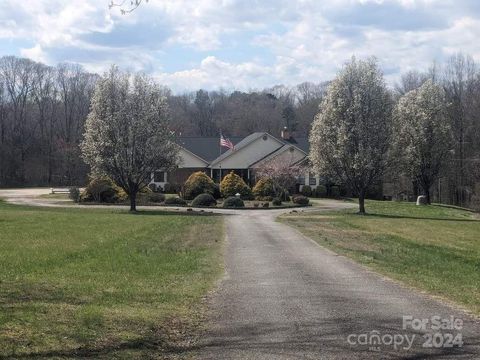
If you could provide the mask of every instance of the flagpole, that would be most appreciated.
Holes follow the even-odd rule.
[[[219,156],[221,156],[222,152],[222,144],[221,146],[222,133],[220,129],[219,149]],[[222,179],[222,175],[221,164],[219,166],[219,184],[220,184]]]

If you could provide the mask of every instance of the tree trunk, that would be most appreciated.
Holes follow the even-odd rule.
[[[136,192],[132,192],[129,194],[130,202],[130,210],[131,212],[135,212],[136,210],[136,197],[137,193]]]
[[[363,189],[359,194],[359,214],[363,214],[362,215],[366,214],[365,207],[365,192]]]
[[[422,182],[423,194],[426,198],[426,201],[429,206],[431,203],[431,197],[430,192],[431,184],[428,180]]]
[[[431,189],[427,188],[424,190],[424,194],[426,197],[426,201],[429,206],[431,203],[430,190]]]

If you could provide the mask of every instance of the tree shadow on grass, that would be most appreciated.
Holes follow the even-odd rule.
[[[415,216],[401,215],[390,215],[384,214],[366,213],[368,214],[361,215],[361,216],[377,218],[394,219],[402,219],[425,220],[442,221],[453,222],[466,222],[479,223],[480,225],[480,220],[476,219],[456,219],[450,218],[428,217]]]
[[[173,216],[171,215],[180,216],[214,216],[218,217],[226,214],[223,214],[212,212],[207,209],[203,210],[186,211],[182,210],[139,210],[135,212],[122,212],[123,215],[140,216],[164,216],[168,215]]]

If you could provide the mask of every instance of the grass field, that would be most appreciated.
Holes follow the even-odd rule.
[[[153,358],[167,352],[184,340],[183,331],[195,326],[202,309],[201,299],[223,272],[221,251],[223,235],[222,217],[154,212],[131,214],[117,210],[77,209],[43,209],[10,205],[0,202],[0,358],[21,357],[55,357],[88,356],[110,358]]]
[[[478,215],[464,210],[434,205],[426,207],[419,207],[411,203],[368,201],[366,205],[369,214],[365,216],[356,215],[357,208],[338,212],[320,213],[309,213],[283,216],[280,220],[295,227],[324,246],[345,255],[382,273],[416,287],[458,303],[479,315],[480,311],[480,223]]]

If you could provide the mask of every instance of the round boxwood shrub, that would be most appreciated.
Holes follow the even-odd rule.
[[[327,190],[325,186],[323,185],[318,185],[315,190],[315,193],[316,197],[323,198],[321,197],[326,197],[327,193]]]
[[[252,192],[249,186],[245,183],[243,179],[232,171],[224,177],[220,184],[220,190],[223,197],[226,198],[234,196],[239,193],[242,199],[252,199]]]
[[[275,195],[274,186],[273,188],[273,183],[271,179],[265,178],[260,178],[256,183],[252,190],[253,194],[255,198],[256,199],[260,200],[266,197],[274,197]]]
[[[161,203],[165,201],[166,199],[165,195],[162,193],[151,193],[153,194],[148,194],[148,199],[150,202],[157,203]]]
[[[293,200],[293,203],[304,206],[309,204],[309,200],[308,197],[302,195],[298,195],[294,197],[293,196],[292,202]]]
[[[81,198],[81,193],[79,188],[77,187],[70,187],[69,190],[69,198],[76,203],[79,203]]]
[[[272,200],[272,205],[277,206],[278,206],[282,205],[282,202],[280,198],[277,197]]]
[[[81,195],[81,201],[92,202],[115,203],[113,202],[123,201],[127,199],[127,194],[108,177],[94,177],[89,182],[84,190]]]
[[[214,195],[215,191],[215,184],[211,178],[202,171],[198,171],[191,174],[187,180],[184,185],[184,195],[185,199],[190,200],[201,194],[206,193]]]
[[[243,208],[245,205],[242,199],[234,196],[230,196],[224,200],[223,205],[224,208]]]
[[[301,190],[301,194],[307,197],[313,196],[312,195],[312,188],[308,185],[304,185]]]
[[[191,205],[196,207],[201,206],[212,206],[216,205],[216,201],[214,197],[210,194],[206,193],[196,196],[195,198],[192,202]]]
[[[177,197],[169,197],[165,199],[164,204],[167,205],[171,205],[186,206],[187,204],[187,203],[184,199]]]

